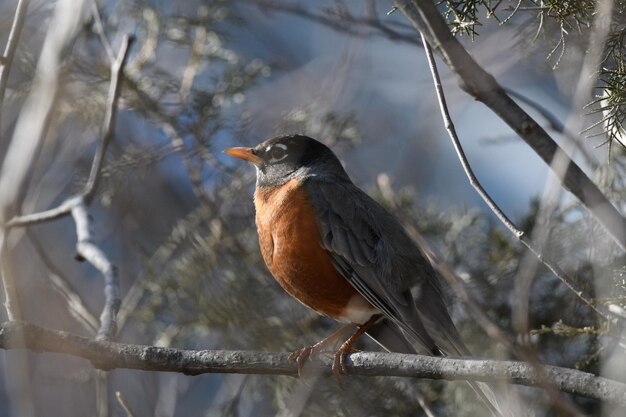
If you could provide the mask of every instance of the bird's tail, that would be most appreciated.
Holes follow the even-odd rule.
[[[368,330],[367,334],[382,347],[386,350],[391,352],[412,354],[423,353],[419,347],[412,344],[402,330],[395,324],[388,320],[383,320]],[[498,397],[494,391],[494,387],[490,386],[488,383],[471,381],[467,381],[470,386],[476,393],[494,417],[514,417],[514,414],[505,410],[506,408],[499,404]]]

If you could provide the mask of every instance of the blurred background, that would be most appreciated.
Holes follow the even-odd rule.
[[[229,146],[251,146],[278,134],[303,133],[327,143],[339,156],[355,183],[424,235],[461,277],[484,312],[508,334],[514,334],[511,316],[518,294],[514,291],[516,279],[529,272],[534,277],[528,314],[532,345],[542,362],[602,374],[624,382],[624,347],[619,328],[601,320],[545,268],[523,270],[529,253],[496,219],[469,185],[444,128],[420,38],[399,11],[388,15],[389,1],[187,0],[174,2],[133,0],[75,1],[71,3],[79,23],[61,54],[58,89],[37,154],[29,168],[27,185],[16,204],[18,213],[32,213],[54,207],[84,186],[101,133],[110,76],[110,49],[115,54],[125,33],[136,37],[125,72],[114,139],[106,155],[102,181],[91,209],[97,242],[119,270],[123,300],[117,341],[192,349],[231,349],[291,351],[319,340],[337,326],[332,320],[317,316],[286,295],[269,274],[259,255],[253,209],[254,169],[221,153]],[[463,382],[348,377],[343,391],[332,379],[297,380],[289,377],[257,375],[185,375],[121,370],[102,373],[83,360],[58,354],[0,351],[0,416],[127,416],[115,395],[118,391],[135,416],[426,416],[417,398],[423,396],[436,416],[481,416],[486,411]],[[601,119],[593,106],[582,109],[573,99],[587,45],[594,1],[577,2],[584,12],[550,13],[553,9],[532,7],[536,2],[445,2],[440,7],[459,12],[446,15],[469,52],[505,87],[535,102],[522,104],[572,156],[623,212],[625,152],[618,142],[607,143],[600,126],[573,138],[563,138],[549,118],[589,127]],[[70,217],[12,231],[8,242],[22,314],[31,323],[93,337],[104,301],[102,276],[91,266],[75,260],[75,227]],[[455,75],[439,64],[451,114],[470,162],[486,190],[521,229],[531,232],[552,180],[544,163],[499,118],[459,89]],[[626,304],[623,258],[608,236],[568,192],[556,192],[557,207],[541,227],[548,231],[545,250],[597,304]],[[3,160],[30,92],[43,45],[54,29],[56,1],[30,1],[2,104],[0,154]],[[451,291],[451,312],[468,346],[477,356],[507,359],[512,355],[487,336]],[[547,396],[537,389],[515,387],[512,392],[532,416],[556,415]],[[626,412],[588,399],[571,398],[589,416],[621,416]],[[0,38],[5,45],[18,1],[0,2]],[[465,4],[497,3],[491,10],[479,5],[472,25],[462,20]],[[378,349],[366,341],[360,348]]]

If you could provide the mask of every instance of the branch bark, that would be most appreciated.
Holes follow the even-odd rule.
[[[12,321],[0,324],[0,349],[28,349],[33,351],[62,353],[86,359],[99,369],[110,370],[119,368],[167,372],[176,372],[188,375],[197,375],[207,373],[235,373],[297,376],[297,366],[288,360],[289,353],[212,350],[197,351],[118,343],[102,340],[96,340],[23,322]],[[454,380],[499,381],[534,386],[540,383],[532,366],[523,362],[437,357],[388,353],[361,352],[349,355],[348,368],[351,375],[370,376],[388,376]],[[544,365],[543,374],[563,392],[618,404],[626,406],[626,384],[576,370]],[[332,357],[321,355],[320,359],[309,363],[311,369],[317,373],[330,376]]]
[[[605,229],[622,250],[626,251],[626,220],[582,170],[579,166],[572,162],[561,147],[550,137],[546,131],[509,97],[493,76],[485,71],[470,55],[450,31],[445,21],[440,14],[435,4],[430,0],[394,0],[394,4],[398,7],[418,31],[422,33],[452,71],[457,74],[462,89],[487,106],[504,121],[550,166],[555,157],[565,157],[570,162],[563,173],[556,172],[565,188],[577,197],[580,201]]]

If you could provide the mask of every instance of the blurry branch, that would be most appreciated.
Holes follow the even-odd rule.
[[[111,79],[107,102],[107,106],[104,121],[102,141],[96,152],[89,178],[84,191],[83,196],[85,203],[89,204],[94,196],[101,174],[104,157],[108,146],[113,138],[114,134],[117,109],[117,105],[121,90],[121,80],[129,53],[130,46],[134,38],[129,35],[125,35],[122,40],[122,43],[116,59],[112,64],[111,71]]]
[[[547,391],[554,405],[566,415],[577,416],[583,415],[574,405],[560,394],[558,388],[554,385],[554,381],[546,376],[543,365],[538,362],[536,355],[525,346],[519,346],[512,341],[510,336],[504,333],[485,313],[468,292],[464,282],[447,262],[440,256],[436,252],[429,243],[412,224],[406,223],[404,225],[411,238],[415,240],[426,255],[440,276],[444,278],[448,284],[462,301],[468,310],[469,315],[482,328],[492,341],[496,341],[517,357],[527,361],[534,370],[539,385]],[[386,176],[378,176],[378,186],[383,194],[391,204],[398,206],[393,196],[393,191]],[[426,51],[431,50],[427,46]]]
[[[539,363],[536,353],[527,346],[519,346],[513,343],[501,329],[485,314],[481,308],[473,299],[467,291],[462,280],[442,258],[437,256],[431,251],[429,251],[429,256],[436,269],[462,300],[468,309],[470,315],[487,334],[491,340],[497,341],[503,345],[517,357],[526,361],[537,379],[538,383],[537,385],[545,389],[549,396],[553,405],[564,415],[577,416],[585,415],[568,399],[561,395],[559,391],[563,391],[559,386],[555,380],[550,378],[545,366]],[[427,244],[423,238],[419,239],[422,248],[428,248]]]
[[[16,306],[17,294],[13,280],[11,260],[6,245],[9,231],[6,222],[20,207],[32,168],[48,125],[58,90],[60,63],[64,48],[73,40],[76,32],[80,26],[82,3],[74,1],[67,0],[57,2],[53,17],[50,21],[37,65],[33,85],[16,122],[11,141],[5,153],[0,174],[0,250],[2,254],[2,275],[7,313],[9,318],[20,318]]]
[[[91,362],[98,369],[109,370],[119,368],[182,373],[188,375],[197,375],[207,373],[229,373],[297,376],[296,365],[288,360],[289,353],[275,353],[248,351],[227,351],[211,350],[197,351],[117,343],[108,341],[91,339],[26,323],[13,321],[0,324],[0,349],[27,349],[39,352],[56,352],[83,358]],[[508,381],[522,385],[535,386],[541,383],[532,367],[524,362],[468,359],[457,359],[404,354],[363,352],[349,355],[348,366],[351,375],[372,376],[384,375],[389,376],[453,380]],[[626,406],[626,384],[572,369],[544,365],[543,376],[559,387],[561,391]],[[311,370],[330,376],[331,356],[321,355],[318,360],[309,363]]]
[[[526,234],[513,223],[484,189],[474,173],[465,154],[448,111],[445,96],[432,51],[425,37],[422,38],[427,57],[446,130],[447,130],[463,169],[470,183],[491,210],[511,233],[556,276],[559,280],[587,305],[598,314],[606,320],[611,320],[611,314],[601,306],[597,306],[578,289],[574,280],[567,275],[557,264],[550,259],[545,257]]]
[[[612,14],[613,0],[600,0],[595,3],[595,10],[588,43],[576,86],[573,100],[574,112],[569,118],[564,128],[568,133],[581,131],[583,117],[582,110],[592,92],[595,73],[601,62],[607,33],[608,33]],[[559,207],[562,191],[558,180],[563,177],[571,162],[570,158],[563,151],[557,153],[550,164],[550,169],[557,175],[547,177],[543,195],[538,208],[532,233],[532,239],[537,253],[544,252],[551,231],[550,222]],[[513,307],[512,316],[513,324],[521,334],[528,334],[530,318],[530,306],[531,290],[539,263],[538,258],[526,252],[521,262],[515,282],[514,290],[516,302]],[[573,152],[572,142],[563,144],[563,148]],[[613,319],[620,318],[614,314]]]
[[[117,105],[121,89],[121,79],[125,63],[127,59],[132,38],[127,35],[123,39],[118,55],[111,68],[111,79],[103,128],[102,138],[93,161],[89,178],[83,192],[66,200],[59,207],[39,213],[15,217],[7,223],[7,227],[27,226],[33,224],[51,220],[70,214],[73,218],[76,226],[77,241],[76,248],[78,260],[86,260],[91,264],[103,275],[105,283],[105,305],[100,317],[100,326],[97,337],[103,339],[108,339],[116,333],[116,316],[121,303],[120,296],[119,282],[115,266],[109,261],[107,255],[93,242],[93,233],[92,220],[88,212],[88,208],[95,194],[100,178],[106,150],[114,135]]]
[[[115,55],[109,40],[108,39],[104,30],[104,26],[98,6],[97,0],[91,0],[91,4],[92,16],[94,20],[94,30],[99,37],[102,44],[105,50],[110,63],[113,63],[115,60]]]
[[[60,0],[55,3],[52,17],[49,21],[29,93],[21,108],[1,163],[0,180],[0,270],[3,286],[6,312],[9,320],[20,320],[19,297],[16,284],[17,275],[13,257],[11,253],[10,231],[5,224],[20,208],[39,152],[53,113],[59,85],[59,74],[64,50],[74,40],[82,19],[82,1],[72,0]],[[11,366],[7,378],[15,388],[14,393],[16,414],[26,416],[35,416],[34,401],[28,358],[23,352],[11,355]],[[13,49],[14,54],[25,15],[27,2],[20,0],[9,40],[8,47]],[[2,72],[3,77],[8,77],[9,65],[13,62],[4,60]]]
[[[564,150],[549,136],[545,130],[511,99],[493,77],[478,65],[450,31],[434,3],[429,0],[393,0],[395,4],[419,32],[424,34],[429,43],[438,51],[444,61],[458,76],[462,89],[487,106],[513,129],[547,164],[551,165],[555,157],[565,157],[568,161],[567,167],[560,179],[564,187],[577,197],[590,213],[592,213],[622,250],[626,251],[626,220],[581,169],[566,156]]]
[[[136,417],[130,408],[130,407],[124,398],[121,392],[120,391],[116,391],[116,398],[118,402],[124,410],[126,414],[127,417]]]
[[[18,44],[19,39],[23,26],[29,3],[29,0],[19,0],[17,6],[12,25],[8,38],[6,46],[0,62],[0,137],[2,137],[1,131],[2,113],[2,105],[4,101],[6,87],[10,70]]]
[[[116,61],[112,64],[111,73],[111,80],[107,102],[107,108],[104,120],[102,140],[96,152],[92,165],[89,178],[83,192],[71,197],[63,202],[58,207],[41,212],[26,215],[16,216],[9,221],[6,225],[8,227],[20,227],[48,221],[69,215],[76,206],[83,204],[89,205],[95,193],[102,169],[105,153],[108,146],[113,137],[114,131],[116,110],[121,88],[121,76],[128,54],[132,38],[126,35],[123,39]]]
[[[335,1],[336,10],[332,10],[328,9],[321,13],[316,13],[301,5],[291,2],[268,0],[248,0],[249,3],[255,5],[263,11],[289,14],[313,21],[341,33],[345,33],[354,36],[364,36],[364,32],[359,30],[359,28],[371,30],[373,29],[386,38],[391,40],[398,41],[415,45],[419,45],[419,41],[415,34],[407,31],[411,28],[393,21],[395,28],[388,24],[382,22],[375,11],[374,6],[374,2],[368,1],[368,12],[366,16],[356,16],[349,11],[341,1]]]
[[[189,58],[182,77],[179,93],[182,102],[186,101],[191,91],[194,80],[201,67],[201,63],[202,51],[207,38],[207,30],[202,26],[196,26],[194,32],[194,40],[191,49]]]
[[[64,278],[62,274],[57,268],[47,254],[42,244],[30,228],[26,228],[26,233],[37,254],[48,270],[50,282],[54,290],[62,296],[66,303],[68,309],[70,313],[91,334],[95,334],[100,326],[99,320],[91,312],[83,302],[81,296],[77,293],[69,282]]]

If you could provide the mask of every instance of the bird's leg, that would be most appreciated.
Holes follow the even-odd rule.
[[[335,353],[332,368],[332,372],[341,386],[342,373],[347,376],[346,358],[348,354],[358,352],[351,346],[366,333],[368,329],[380,319],[382,315],[376,314],[371,317],[367,322],[359,326],[359,329],[345,341]]]
[[[322,340],[314,345],[305,347],[294,352],[288,358],[291,362],[295,361],[298,369],[298,376],[301,377],[304,363],[307,358],[315,359],[320,353],[328,349],[328,347],[334,343],[347,332],[355,329],[357,325],[351,323],[342,326],[338,329]]]

